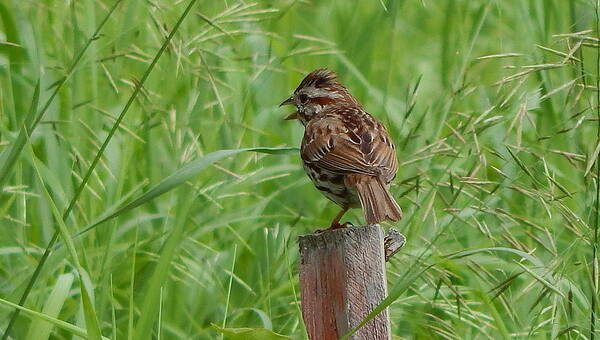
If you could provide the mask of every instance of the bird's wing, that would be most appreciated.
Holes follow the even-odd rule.
[[[301,151],[301,155],[304,162],[313,164],[333,172],[342,174],[357,173],[381,177],[387,184],[394,178],[397,168],[397,160],[394,147],[383,125],[365,113],[361,115],[356,114],[347,116],[331,114],[311,121],[307,124]]]

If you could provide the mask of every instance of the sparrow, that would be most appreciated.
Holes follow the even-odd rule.
[[[345,228],[349,223],[339,224],[344,214],[351,208],[362,208],[367,224],[376,224],[387,220],[398,221],[402,216],[402,210],[388,190],[389,184],[395,179],[398,163],[394,144],[382,123],[370,115],[344,85],[339,82],[335,73],[326,69],[317,69],[306,76],[289,98],[282,102],[280,106],[293,105],[298,109],[285,117],[284,120],[299,120],[305,129],[300,152],[304,169],[318,190],[329,199],[341,207],[340,213],[336,215],[328,229]]]

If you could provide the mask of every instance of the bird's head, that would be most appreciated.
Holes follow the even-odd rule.
[[[286,120],[295,119],[299,119],[304,125],[313,118],[318,116],[322,112],[333,106],[342,105],[347,105],[358,106],[360,105],[350,94],[346,88],[338,81],[335,73],[326,69],[319,69],[312,72],[305,77],[290,97],[280,104],[280,106],[289,105],[296,105],[297,111],[285,117]]]

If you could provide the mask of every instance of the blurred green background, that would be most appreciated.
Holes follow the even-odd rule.
[[[189,1],[122,0],[113,10],[114,0],[50,1],[2,0],[0,8],[0,331],[8,328],[14,308],[32,281],[24,311],[11,324],[10,336],[15,339],[64,339],[100,333],[110,339],[215,339],[224,336],[215,328],[264,328],[295,339],[306,339],[299,307],[297,236],[327,225],[338,209],[315,190],[304,173],[297,152],[284,149],[274,154],[243,152],[209,164],[204,156],[218,150],[254,147],[298,147],[303,131],[299,123],[281,120],[290,110],[276,107],[315,68],[333,69],[371,114],[384,122],[396,143],[401,167],[392,189],[406,215],[396,226],[409,239],[406,247],[387,264],[394,339],[592,339],[596,328],[598,205],[598,55],[597,3],[589,0],[524,0],[198,1],[184,17]],[[63,231],[37,276],[31,279],[42,255],[60,226]],[[191,161],[207,167],[186,177],[176,170]],[[145,194],[159,182],[166,193],[158,197]],[[46,323],[35,312],[41,312],[69,324]],[[356,209],[345,217],[359,226],[362,214]],[[126,205],[140,197],[139,206]],[[162,46],[165,52],[152,64]],[[39,78],[39,100],[34,92]],[[112,213],[112,219],[95,224]],[[169,176],[176,182],[160,182]]]

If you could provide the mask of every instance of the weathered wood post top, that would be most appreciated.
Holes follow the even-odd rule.
[[[369,226],[351,227],[326,231],[318,234],[303,235],[299,237],[300,257],[300,277],[302,314],[310,340],[336,340],[356,326],[387,296],[387,284],[385,270],[384,232],[378,224]],[[349,338],[353,340],[387,340],[391,338],[389,318],[387,308]]]

